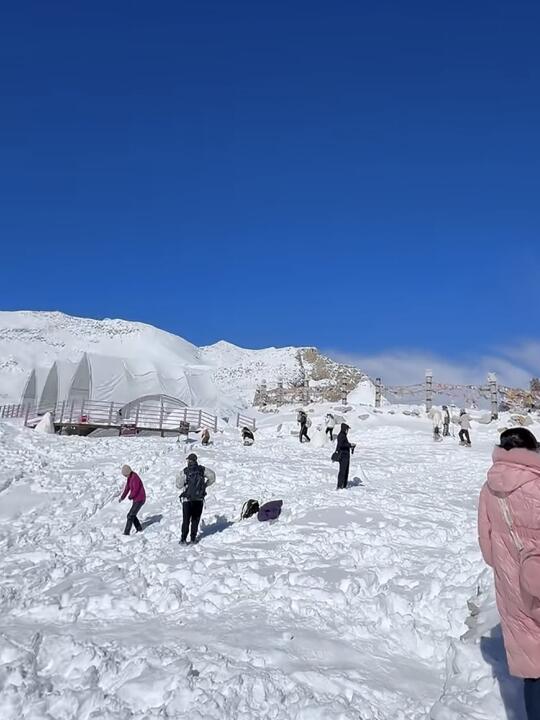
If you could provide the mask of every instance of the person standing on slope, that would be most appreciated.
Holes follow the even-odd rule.
[[[444,404],[442,408],[443,412],[443,437],[450,437],[450,414],[447,406]]]
[[[529,430],[520,427],[504,431],[493,454],[493,463],[480,494],[478,517],[479,543],[485,562],[493,568],[497,602],[510,675],[524,679],[524,694],[527,720],[538,720],[540,715],[540,459],[537,440]]]
[[[460,444],[470,447],[471,443],[470,435],[471,423],[470,417],[465,410],[461,410],[459,420],[460,429],[459,434]]]
[[[215,482],[216,477],[214,472],[210,469],[198,464],[197,455],[193,453],[187,456],[187,467],[177,476],[176,483],[177,488],[182,490],[180,497],[182,502],[183,518],[181,533],[181,544],[186,544],[188,534],[190,534],[191,543],[196,543],[198,530],[204,504],[207,488]]]
[[[337,441],[336,452],[338,457],[339,467],[337,489],[345,489],[347,486],[349,473],[351,452],[354,453],[355,445],[350,443],[348,439],[348,432],[350,428],[346,423],[341,423],[341,430],[337,437]]]
[[[441,431],[443,423],[443,416],[441,411],[435,406],[430,412],[430,416],[432,420],[433,428],[433,434],[434,440],[441,440]]]
[[[336,424],[334,416],[330,413],[328,413],[325,418],[325,433],[330,436],[330,440],[333,441],[333,432]]]
[[[299,438],[301,443],[303,442],[303,438],[305,438],[307,442],[311,442],[307,432],[308,424],[308,418],[306,413],[303,409],[298,412],[297,420],[300,425],[300,431]]]
[[[143,529],[137,515],[146,501],[146,495],[144,486],[141,479],[132,469],[129,465],[124,465],[121,470],[122,474],[126,479],[126,483],[119,502],[123,501],[129,493],[129,498],[132,502],[132,506],[128,512],[126,525],[123,534],[130,536],[132,525],[134,525],[137,533],[141,532]]]

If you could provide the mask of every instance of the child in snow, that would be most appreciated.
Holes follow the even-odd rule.
[[[201,433],[201,444],[204,446],[208,446],[210,442],[210,433],[208,429],[209,428],[203,428],[202,432]]]
[[[198,464],[197,455],[193,453],[187,456],[187,467],[176,478],[176,487],[182,490],[180,497],[182,502],[183,516],[181,535],[181,544],[186,544],[188,535],[190,531],[191,542],[196,544],[198,528],[203,509],[207,488],[215,482],[216,477],[214,472],[208,468]]]
[[[254,435],[252,431],[248,428],[247,427],[243,427],[241,433],[242,438],[244,446],[250,446],[254,444]]]
[[[341,425],[341,430],[337,437],[337,441],[336,452],[338,456],[339,468],[337,487],[337,489],[343,489],[347,488],[349,472],[351,451],[354,454],[355,445],[350,443],[348,439],[348,432],[350,428],[347,424],[343,423]]]
[[[325,418],[325,434],[330,436],[330,440],[333,441],[333,433],[336,422],[334,416],[330,413],[328,413]]]
[[[466,410],[461,410],[460,414],[459,423],[460,427],[459,436],[460,441],[462,445],[471,446],[470,432],[471,426],[470,416],[467,414]]]
[[[485,562],[493,568],[497,602],[510,674],[524,679],[525,706],[528,720],[539,720],[540,712],[540,514],[537,510],[540,505],[540,458],[536,437],[527,429],[520,427],[504,431],[493,454],[493,463],[480,494],[478,521],[479,543]]]
[[[142,531],[143,529],[137,515],[146,501],[146,496],[144,486],[140,477],[133,471],[129,465],[124,465],[121,470],[122,474],[126,479],[126,483],[122,494],[118,502],[122,502],[129,493],[129,498],[132,502],[132,506],[128,512],[124,535],[130,535],[132,526],[134,525],[137,533]]]

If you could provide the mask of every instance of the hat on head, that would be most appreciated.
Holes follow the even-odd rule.
[[[196,454],[194,453],[192,453],[187,456],[187,461],[190,462],[196,462],[197,460],[198,459]]]
[[[123,476],[128,477],[132,472],[132,468],[128,465],[126,464],[122,466],[121,472]]]

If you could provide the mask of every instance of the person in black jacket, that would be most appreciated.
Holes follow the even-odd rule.
[[[207,488],[215,482],[216,477],[214,471],[209,468],[199,465],[197,455],[192,452],[187,458],[187,466],[176,478],[176,487],[182,490],[180,497],[183,508],[183,520],[181,534],[181,544],[185,544],[191,526],[191,542],[196,544],[198,528],[203,509]]]
[[[341,430],[337,438],[337,442],[336,451],[338,455],[339,469],[337,487],[337,489],[344,489],[347,487],[349,472],[351,452],[354,452],[355,445],[350,443],[348,439],[348,432],[350,428],[347,424],[343,423],[341,426]]]

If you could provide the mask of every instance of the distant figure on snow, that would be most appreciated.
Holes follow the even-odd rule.
[[[203,428],[202,432],[201,433],[201,444],[204,446],[208,446],[210,442],[210,433],[208,429],[209,428]]]
[[[480,494],[478,521],[479,542],[484,560],[494,571],[496,598],[510,675],[524,679],[525,706],[528,720],[538,720],[540,716],[540,551],[538,543],[540,536],[540,514],[537,510],[540,505],[540,458],[536,437],[527,429],[520,427],[504,431],[500,437],[500,445],[494,449],[492,466]]]
[[[246,446],[250,446],[254,444],[254,435],[252,431],[252,430],[247,427],[243,427],[241,432],[242,436],[243,444]]]
[[[304,437],[308,443],[310,439],[308,435],[307,430],[310,424],[306,413],[304,410],[300,410],[297,416],[297,420],[300,425],[300,431],[299,438],[302,444]]]
[[[443,415],[441,411],[434,406],[430,412],[430,416],[432,420],[433,428],[433,436],[436,441],[441,439],[441,434],[443,423]]]
[[[351,452],[354,453],[355,445],[350,443],[348,439],[348,432],[350,428],[346,423],[341,423],[341,430],[337,437],[337,441],[336,452],[338,456],[339,468],[337,487],[337,489],[345,489],[347,486],[349,473]]]
[[[449,410],[447,406],[444,404],[442,408],[443,412],[443,437],[450,437],[450,422],[451,420]]]
[[[459,434],[460,444],[470,447],[471,445],[470,433],[471,425],[471,421],[470,417],[465,410],[461,410],[459,420],[460,429]]]
[[[325,418],[325,433],[330,436],[330,440],[333,441],[333,432],[336,424],[334,416],[330,413],[328,413]]]
[[[183,520],[181,534],[181,544],[186,544],[189,532],[192,543],[196,543],[198,530],[204,504],[207,488],[215,482],[216,477],[213,471],[198,464],[197,454],[191,453],[187,458],[187,467],[177,476],[176,483],[177,488],[182,490],[180,495],[183,511]]]
[[[134,525],[137,533],[142,531],[143,529],[137,515],[146,501],[146,493],[141,479],[132,469],[129,465],[124,465],[121,470],[122,474],[126,479],[126,483],[122,494],[118,502],[123,502],[129,492],[129,498],[132,502],[132,506],[128,512],[126,525],[124,531],[124,535],[130,535],[132,526]]]

